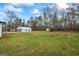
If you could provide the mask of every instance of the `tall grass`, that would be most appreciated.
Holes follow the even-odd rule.
[[[61,56],[66,55],[72,55],[70,56],[75,55],[79,55],[79,33],[77,32],[51,32],[37,31],[33,31],[35,32],[31,32],[27,33],[28,32],[24,33],[9,33],[5,35],[4,36],[4,37],[0,39],[0,54],[9,55],[25,55],[23,56],[28,55],[30,55],[34,56],[34,55],[49,56],[47,55],[54,56],[52,55],[57,56],[63,55]]]

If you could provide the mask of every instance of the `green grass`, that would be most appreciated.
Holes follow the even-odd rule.
[[[23,56],[27,55],[31,55],[34,56],[38,55],[43,56],[49,56],[47,55],[54,56],[52,55],[57,56],[62,56],[62,55],[66,56],[64,55],[73,56],[79,55],[79,32],[51,32],[37,31],[33,31],[35,32],[23,33],[8,33],[5,35],[4,36],[4,37],[0,39],[0,54],[9,55],[25,55]]]

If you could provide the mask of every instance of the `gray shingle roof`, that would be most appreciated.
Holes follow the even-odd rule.
[[[0,21],[0,23],[6,24],[5,23],[5,22]]]

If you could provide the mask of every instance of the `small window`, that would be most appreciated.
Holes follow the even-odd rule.
[[[30,31],[30,29],[27,30]]]
[[[27,32],[27,29],[26,30]]]
[[[21,32],[21,29],[17,29],[17,32]]]

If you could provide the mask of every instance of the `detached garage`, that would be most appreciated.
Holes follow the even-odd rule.
[[[17,32],[31,32],[33,30],[29,27],[18,27],[17,30]]]
[[[5,22],[0,21],[0,37],[2,37],[3,33],[3,24],[5,24]]]

